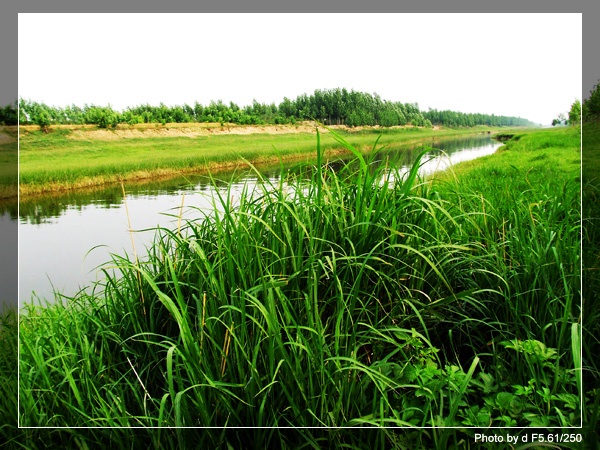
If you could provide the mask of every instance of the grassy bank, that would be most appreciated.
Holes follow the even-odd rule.
[[[69,426],[71,430],[21,430],[24,439],[58,442],[67,434],[87,446],[171,448],[217,447],[308,448],[349,446],[359,448],[486,448],[473,442],[474,429],[444,427],[537,426],[545,429],[580,425],[580,343],[578,130],[568,128],[516,135],[502,152],[433,180],[421,180],[414,169],[405,176],[384,165],[373,174],[360,151],[339,139],[338,144],[357,157],[356,163],[336,174],[323,165],[323,145],[318,144],[318,163],[297,171],[287,181],[243,196],[234,204],[228,192],[215,199],[216,212],[187,222],[180,230],[159,230],[147,261],[115,255],[113,263],[121,273],[87,293],[44,308],[32,307],[21,319],[21,426]],[[178,428],[146,430],[113,429],[75,430],[75,426],[216,426],[210,433]],[[289,433],[276,428],[230,429],[237,426],[300,427]]]
[[[47,134],[33,127],[22,127],[20,139],[20,187],[22,196],[60,190],[86,187],[119,181],[172,176],[183,173],[234,168],[244,163],[242,159],[255,164],[278,162],[282,158],[288,160],[303,160],[314,159],[315,126],[293,126],[263,127],[226,126],[200,124],[187,126],[166,125],[124,127],[113,130],[101,130],[89,127],[53,127]],[[480,128],[461,130],[437,130],[418,128],[378,128],[358,131],[347,129],[338,131],[345,136],[351,136],[356,148],[362,151],[369,151],[377,135],[382,133],[381,144],[400,145],[428,138],[440,138],[486,132],[490,128]],[[348,152],[328,132],[322,134],[321,145],[325,156]]]
[[[0,126],[0,208],[2,208],[1,203],[17,196],[18,182],[18,133],[16,127],[4,127]]]

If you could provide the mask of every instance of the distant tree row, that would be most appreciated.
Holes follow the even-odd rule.
[[[8,125],[17,123],[38,125],[44,129],[53,124],[94,124],[103,128],[113,127],[119,124],[212,122],[242,124],[291,124],[305,120],[316,120],[327,125],[368,126],[380,125],[384,127],[408,125],[427,127],[438,125],[450,127],[470,127],[478,125],[499,126],[530,126],[534,124],[523,118],[431,110],[422,113],[416,103],[403,103],[384,100],[378,95],[337,88],[325,90],[316,90],[312,95],[302,94],[293,100],[286,97],[280,104],[264,104],[254,100],[251,105],[241,107],[232,102],[225,104],[220,100],[205,106],[197,102],[193,105],[166,106],[162,102],[159,106],[143,105],[127,108],[123,111],[116,111],[109,106],[92,105],[59,107],[50,106],[21,98],[17,104],[0,109],[0,122]]]
[[[581,121],[587,122],[594,121],[600,121],[600,79],[598,82],[590,92],[590,96],[584,100],[582,104],[579,100],[575,100],[567,114],[561,112],[552,122],[552,126],[563,125],[575,125],[580,124]]]
[[[474,113],[464,113],[447,110],[441,111],[431,109],[422,115],[434,125],[443,125],[449,127],[471,127],[479,125],[494,126],[536,126],[532,121],[518,117],[502,116]]]
[[[572,105],[570,111],[568,112],[568,116],[561,112],[552,122],[552,126],[563,125],[576,125],[580,124],[582,117],[582,104],[577,98]]]

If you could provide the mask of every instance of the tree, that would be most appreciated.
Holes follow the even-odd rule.
[[[18,105],[15,100],[14,106],[10,104],[6,105],[4,108],[0,108],[0,124],[9,125],[18,125]]]
[[[577,125],[580,124],[581,120],[581,104],[579,100],[577,100],[572,104],[571,109],[569,112],[569,124],[573,125]]]
[[[587,121],[598,120],[600,117],[600,79],[590,93],[590,97],[585,99],[582,106],[582,110],[583,120]]]
[[[560,113],[557,118],[552,121],[552,125],[554,126],[559,125],[566,125],[567,123],[567,119],[564,113]]]
[[[40,129],[45,132],[48,132],[51,121],[50,115],[43,109],[39,111],[39,112],[34,118],[35,123],[40,126]]]
[[[381,126],[385,127],[389,127],[399,125],[400,121],[398,112],[391,107],[389,107],[381,111],[379,121]]]

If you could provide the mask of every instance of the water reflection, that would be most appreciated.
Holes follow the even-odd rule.
[[[73,296],[80,288],[102,278],[97,268],[110,259],[110,253],[133,254],[129,225],[135,230],[134,244],[137,254],[143,254],[145,247],[151,244],[154,236],[153,227],[176,228],[180,214],[183,220],[197,217],[199,210],[209,211],[212,207],[213,184],[206,174],[141,183],[125,183],[126,198],[120,185],[82,191],[55,194],[21,201],[19,214],[20,305],[38,297],[52,300],[55,291]],[[435,148],[428,157],[442,156],[423,165],[425,174],[458,161],[493,153],[500,144],[485,136],[445,141],[431,140],[397,148],[385,148],[371,162],[373,169],[379,165],[391,163],[409,168],[424,145]],[[256,174],[239,170],[235,173],[214,174],[217,187],[231,185],[235,195],[240,195],[245,183],[256,183]],[[261,167],[262,176],[274,182],[278,180],[282,166]],[[341,157],[327,163],[333,170],[346,164]],[[282,169],[292,172],[299,170],[299,164],[287,164]]]
[[[17,293],[17,262],[18,258],[17,235],[17,222],[8,211],[0,212],[0,247],[1,251],[0,256],[0,315],[7,305],[16,306],[18,296]],[[16,207],[16,200],[13,201]]]

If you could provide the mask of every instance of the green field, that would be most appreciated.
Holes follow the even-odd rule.
[[[252,127],[257,131],[251,134],[227,134],[221,130],[244,131],[244,126],[218,127],[195,126],[187,136],[183,134],[182,127],[157,125],[153,127],[128,127],[118,130],[99,130],[87,127],[79,129],[55,127],[47,133],[34,129],[22,129],[20,137],[20,183],[21,195],[37,194],[51,191],[86,187],[129,179],[143,179],[209,170],[231,169],[245,163],[241,159],[256,164],[277,162],[281,159],[292,160],[314,159],[315,127],[287,127],[294,132],[282,133],[261,132],[265,127]],[[380,145],[399,145],[419,141],[423,139],[459,136],[488,132],[491,128],[477,127],[472,129],[454,130],[450,129],[438,130],[418,128],[407,128],[373,129],[361,131],[338,131],[344,136],[349,137],[358,149],[365,152],[371,150],[377,136],[381,134]],[[347,151],[325,129],[321,139],[321,145],[325,156]],[[128,131],[139,132],[133,137],[122,137]],[[96,137],[93,132],[102,132],[102,139]]]
[[[594,366],[581,373],[579,128],[518,132],[497,154],[458,166],[450,173],[423,180],[413,171],[392,184],[384,167],[372,174],[365,156],[338,136],[338,144],[358,159],[345,170],[334,174],[323,165],[323,146],[317,141],[317,163],[289,172],[288,183],[257,191],[234,208],[227,193],[217,199],[216,214],[189,220],[181,230],[159,230],[147,261],[116,255],[112,263],[121,273],[93,291],[46,307],[33,307],[20,320],[21,352],[20,419],[23,426],[69,427],[69,430],[0,428],[0,436],[40,448],[60,442],[67,433],[80,447],[241,448],[248,442],[259,448],[498,448],[474,443],[474,433],[492,426],[559,428],[591,423],[597,415],[597,393],[590,387],[598,372]],[[183,428],[76,430],[78,426],[143,427],[216,426],[209,434]],[[2,348],[7,353],[13,326],[5,329]],[[582,418],[578,392],[583,383],[586,387]],[[5,418],[17,405],[5,400]],[[6,400],[15,386],[4,383]],[[299,427],[292,432],[270,427],[285,426]],[[580,430],[587,442],[593,428]],[[7,363],[4,374],[15,369]],[[258,427],[235,431],[238,426]],[[576,442],[564,448],[581,448]]]
[[[17,197],[18,175],[18,135],[16,127],[0,127],[0,203],[6,199]]]

